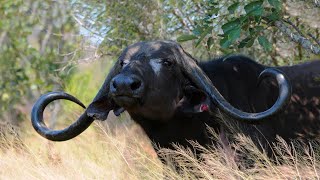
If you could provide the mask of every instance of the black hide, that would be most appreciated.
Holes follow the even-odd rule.
[[[138,43],[128,47],[121,55],[113,71],[109,76],[92,104],[87,108],[88,116],[103,120],[107,118],[108,111],[113,109],[119,114],[118,109],[123,108],[128,111],[133,120],[140,124],[154,144],[161,147],[172,148],[172,143],[178,143],[185,146],[190,146],[188,140],[198,141],[202,145],[206,146],[211,142],[206,130],[206,123],[217,131],[227,128],[217,118],[218,108],[213,105],[202,90],[197,89],[195,83],[190,80],[180,68],[176,66],[179,53],[173,48],[157,44],[153,46]],[[254,124],[250,124],[244,121],[237,122],[241,131],[253,138],[256,143],[261,142],[264,147],[275,141],[277,134],[287,140],[299,138],[304,139],[320,138],[320,60],[299,65],[277,68],[285,74],[292,83],[292,92],[291,101],[278,114]],[[230,56],[199,63],[200,67],[210,79],[214,85],[230,104],[239,109],[248,112],[260,112],[272,107],[278,96],[278,88],[276,82],[272,79],[265,79],[258,86],[258,76],[266,67],[244,56]],[[141,80],[139,88],[139,94],[135,92],[130,83],[126,84],[133,75]],[[121,86],[126,88],[126,91],[112,89],[109,94],[110,84],[114,80],[122,82]],[[210,112],[201,109],[203,104],[211,107]],[[230,121],[227,117],[224,121]]]

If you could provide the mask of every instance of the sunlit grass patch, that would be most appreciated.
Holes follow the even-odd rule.
[[[129,179],[162,179],[162,163],[154,156],[150,155],[149,149],[145,146],[149,145],[142,139],[133,141],[134,138],[129,129],[122,128],[120,135],[111,135],[103,131],[96,124],[96,128],[91,128],[78,137],[66,142],[49,142],[32,131],[28,137],[23,137],[23,149],[19,146],[9,146],[0,153],[0,179]],[[10,144],[7,140],[5,143]]]
[[[39,136],[34,130],[30,128],[30,124],[25,123],[26,130],[18,136],[13,132],[1,137],[2,147],[0,153],[0,179],[200,179],[319,179],[320,169],[320,149],[319,142],[310,142],[305,144],[297,142],[287,143],[280,137],[275,145],[274,151],[276,158],[271,159],[253,143],[251,139],[241,134],[235,135],[234,142],[230,143],[230,147],[226,147],[221,142],[209,147],[204,147],[193,141],[193,149],[187,149],[175,144],[176,150],[160,149],[162,159],[168,160],[166,165],[161,163],[147,138],[140,127],[131,123],[116,127],[111,131],[100,123],[96,123],[79,136],[69,141],[61,142],[51,142]],[[194,154],[195,148],[203,153],[197,156]],[[218,141],[219,136],[213,133],[212,138]]]

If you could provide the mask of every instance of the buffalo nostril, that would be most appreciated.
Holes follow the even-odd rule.
[[[137,81],[133,82],[130,86],[130,87],[132,90],[136,90],[141,87],[141,81]]]
[[[120,74],[113,78],[113,79],[111,83],[110,84],[110,92],[116,95],[132,95],[138,93],[140,93],[143,89],[143,82],[137,77],[133,75],[126,75]]]
[[[117,85],[116,81],[113,81],[112,84],[113,88],[116,89],[117,89]]]

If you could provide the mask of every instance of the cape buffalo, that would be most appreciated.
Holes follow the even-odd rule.
[[[48,139],[55,141],[62,141],[70,139],[76,136],[86,129],[95,119],[106,120],[110,109],[117,115],[126,110],[134,120],[141,126],[152,141],[161,147],[172,148],[172,143],[178,143],[184,146],[189,146],[189,140],[194,140],[203,145],[207,145],[211,142],[206,132],[206,123],[218,131],[222,125],[216,119],[216,114],[220,111],[233,119],[241,125],[243,132],[253,138],[260,135],[258,139],[270,143],[274,142],[277,134],[286,140],[298,138],[311,139],[319,137],[320,131],[320,61],[315,61],[293,66],[269,67],[259,64],[244,56],[227,56],[210,61],[200,63],[183,50],[179,44],[171,41],[155,41],[151,42],[141,42],[131,45],[124,50],[111,70],[100,90],[90,105],[75,123],[63,130],[49,130],[43,122],[43,112],[46,106],[51,102],[58,99],[67,99],[85,107],[79,100],[63,92],[53,92],[43,95],[34,105],[31,116],[33,126],[38,133]]]

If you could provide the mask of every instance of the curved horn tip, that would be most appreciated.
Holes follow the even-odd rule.
[[[55,100],[61,99],[65,99],[73,102],[77,104],[85,109],[86,109],[86,106],[79,100],[75,97],[67,93],[60,91],[52,91],[54,92],[49,92],[45,94],[41,95],[41,96],[37,101],[36,103],[45,103],[45,105],[47,105],[51,102]]]
[[[285,74],[285,73],[278,69],[274,68],[267,68],[261,72],[258,77],[257,87],[258,86],[259,86],[264,79],[270,77],[275,77],[275,78],[278,82],[279,85],[283,85],[283,87],[288,88],[288,92],[289,90],[291,94],[291,86],[290,82]]]
[[[68,127],[62,130],[50,130],[45,124],[43,118],[43,113],[47,105],[54,100],[63,99],[69,100],[85,108],[85,106],[78,99],[71,95],[63,92],[51,92],[46,94],[45,94],[40,97],[35,104],[32,109],[31,116],[32,124],[34,128],[39,134],[47,139],[54,141],[63,141],[68,140],[74,137],[75,137],[84,131],[93,121],[93,119],[87,116],[86,112],[81,115],[79,119]]]

